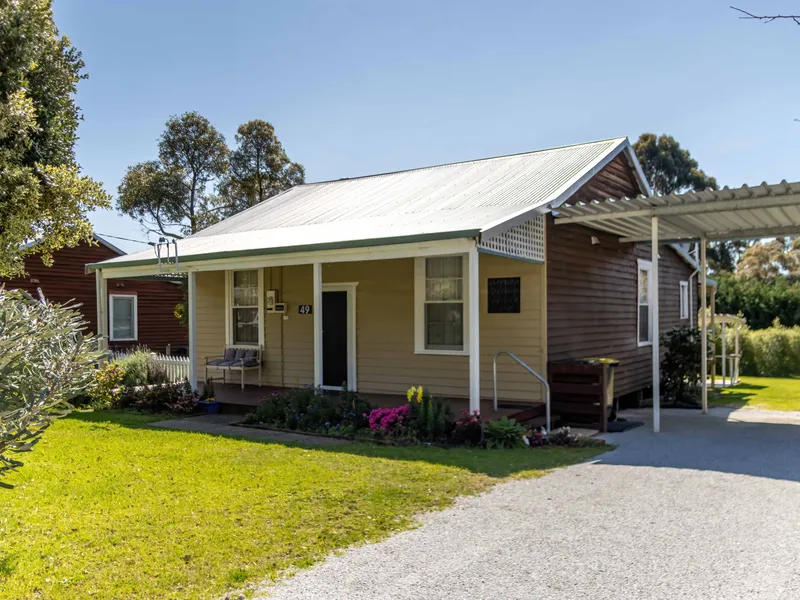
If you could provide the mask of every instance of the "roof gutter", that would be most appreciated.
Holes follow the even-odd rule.
[[[316,244],[309,244],[272,248],[263,248],[228,251],[211,252],[181,257],[181,265],[185,266],[194,262],[229,258],[287,254],[292,253],[357,248],[367,248],[373,246],[379,246],[463,238],[477,238],[481,235],[479,229],[465,230],[382,238],[375,238]],[[99,269],[107,270],[126,267],[154,265],[158,264],[158,258],[147,259],[91,263],[86,265],[86,272],[90,273]]]

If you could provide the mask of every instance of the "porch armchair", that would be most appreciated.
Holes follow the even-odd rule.
[[[226,383],[226,373],[229,371],[240,371],[240,376],[241,388],[244,389],[244,375],[245,371],[254,370],[258,370],[258,385],[261,386],[262,372],[262,346],[245,346],[231,345],[225,346],[223,355],[204,357],[205,367],[205,381],[209,381],[209,368],[217,369],[222,371],[222,375],[223,383]]]

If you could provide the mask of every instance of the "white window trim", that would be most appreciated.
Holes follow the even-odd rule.
[[[690,313],[690,306],[691,300],[689,290],[689,281],[680,281],[679,284],[680,297],[679,295],[680,319],[683,320],[688,320]]]
[[[134,294],[109,294],[109,341],[138,341],[138,297]],[[114,337],[114,312],[113,308],[114,302],[118,298],[133,299],[133,337]]]
[[[469,275],[468,254],[448,254],[415,258],[414,289],[415,354],[455,356],[469,356],[470,339],[469,314]],[[464,314],[463,323],[463,350],[438,350],[425,348],[425,292],[426,258],[442,258],[448,256],[460,256],[462,260],[462,281]]]
[[[637,318],[636,337],[638,347],[643,347],[652,346],[653,342],[652,339],[648,341],[643,342],[639,340],[640,321],[639,298],[639,278],[641,269],[648,271],[648,326],[649,337],[652,338],[653,334],[653,325],[652,320],[653,316],[652,303],[653,294],[652,285],[652,262],[644,259],[637,259],[636,300],[636,312]]]
[[[233,336],[233,275],[234,271],[249,271],[256,270],[258,274],[258,342],[257,346],[263,350],[265,346],[265,312],[264,308],[265,302],[264,287],[264,268],[243,268],[225,271],[225,333],[226,345],[230,346],[234,345]],[[256,344],[237,344],[241,346],[249,346],[256,347]]]

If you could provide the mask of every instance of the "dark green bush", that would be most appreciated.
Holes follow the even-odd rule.
[[[777,317],[785,325],[790,326],[800,325],[800,282],[790,282],[786,277],[779,277],[770,281],[740,278],[726,272],[718,277],[718,289],[716,298],[716,312],[726,314],[740,314],[744,316],[750,328],[755,330],[769,328]]]
[[[356,394],[345,389],[338,393],[329,393],[317,388],[305,387],[275,393],[270,396],[244,419],[249,423],[260,423],[282,428],[313,432],[350,433],[367,426],[371,405]]]
[[[700,331],[694,328],[682,327],[677,327],[663,335],[661,339],[661,344],[664,350],[661,366],[661,374],[662,392],[665,404],[674,405],[697,404],[699,399],[701,360],[701,346]]]

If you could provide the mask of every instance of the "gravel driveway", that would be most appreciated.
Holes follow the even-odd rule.
[[[451,509],[425,516],[420,527],[380,543],[356,548],[263,592],[268,598],[289,599],[573,599],[738,598],[791,600],[800,595],[800,423],[729,422],[722,418],[666,411],[660,436],[652,434],[646,427],[607,437],[620,447],[592,462],[563,469],[541,479],[506,483],[479,497],[464,498]]]

